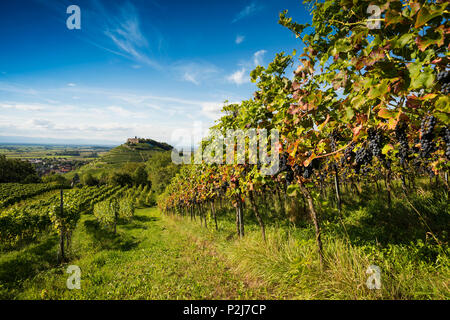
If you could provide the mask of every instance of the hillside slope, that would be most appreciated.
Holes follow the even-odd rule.
[[[166,150],[157,146],[145,143],[141,143],[132,146],[124,144],[114,148],[100,158],[99,158],[97,162],[103,162],[109,164],[115,164],[129,162],[144,162],[151,158],[152,154],[156,152],[162,152]]]
[[[77,173],[81,175],[89,173],[95,176],[102,173],[106,170],[122,168],[125,163],[139,163],[148,161],[153,155],[164,152],[169,152],[172,148],[170,145],[149,139],[145,139],[146,142],[133,144],[125,143],[112,149],[97,159],[80,168],[79,170],[71,172],[65,176],[70,179]]]

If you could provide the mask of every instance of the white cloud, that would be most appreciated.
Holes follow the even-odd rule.
[[[235,43],[238,44],[242,43],[245,39],[245,36],[239,35],[238,34],[235,40]]]
[[[33,119],[29,121],[29,123],[30,125],[38,128],[50,129],[54,128],[54,124],[51,121],[43,119]]]
[[[263,65],[263,57],[266,52],[266,50],[259,50],[253,54],[252,58],[240,64],[242,67],[238,70],[233,73],[225,78],[230,82],[232,82],[238,85],[239,85],[250,82],[249,71],[250,70],[259,65]]]
[[[234,23],[244,18],[253,14],[263,8],[261,7],[263,6],[258,6],[255,0],[252,3],[242,9],[235,17],[232,21],[232,23]]]
[[[70,87],[74,87],[77,85],[74,83],[68,83],[67,85]]]
[[[227,77],[227,80],[236,84],[239,85],[250,82],[250,80],[245,68],[243,68],[241,69],[236,71],[232,74]]]
[[[119,106],[110,106],[106,108],[108,109],[107,110],[123,118],[137,118],[142,117],[145,115],[127,110]]]
[[[16,103],[0,103],[0,108],[7,109],[12,109],[24,111],[39,111],[44,109],[44,107],[42,105],[38,104],[34,104]]]
[[[266,52],[266,50],[260,50],[256,52],[255,52],[253,56],[253,61],[255,66],[257,66],[263,64],[263,57]]]
[[[171,135],[171,131],[180,126],[189,126],[192,121],[202,121],[207,128],[213,124],[213,120],[218,118],[222,107],[225,96],[214,96],[210,93],[200,95],[202,99],[186,99],[174,96],[173,92],[169,95],[154,95],[144,92],[88,87],[78,85],[74,87],[68,87],[65,82],[63,87],[39,90],[39,96],[34,95],[28,90],[19,90],[28,94],[18,94],[15,87],[6,87],[8,92],[12,88],[18,100],[0,100],[0,135],[31,137],[40,137],[72,139],[89,139],[122,141],[128,136],[137,135],[167,142]],[[195,81],[204,81],[208,77],[199,72]],[[208,65],[199,63],[206,71]]]
[[[201,104],[201,112],[206,116],[212,119],[217,119],[220,115],[220,111],[221,111],[223,107],[223,103],[211,102],[206,102]]]

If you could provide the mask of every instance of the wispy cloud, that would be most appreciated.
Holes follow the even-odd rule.
[[[141,23],[137,9],[131,2],[127,1],[121,2],[118,6],[117,2],[101,0],[90,0],[82,6],[82,29],[90,31],[77,34],[76,37],[110,53],[127,58],[137,63],[150,66],[156,68],[161,68],[156,60],[151,54],[151,43],[161,48],[162,36],[155,28],[152,28],[152,43],[147,42],[147,36],[141,28]],[[70,0],[51,1],[45,0],[34,0],[54,12],[54,18],[65,24],[66,16],[60,14],[71,4]]]
[[[123,55],[137,62],[158,68],[160,67],[158,63],[149,57],[148,52],[149,48],[149,44],[140,26],[140,20],[136,9],[134,5],[130,3],[126,3],[120,10],[120,15],[111,17],[106,20],[104,34],[109,37]]]
[[[20,94],[29,95],[37,95],[38,93],[38,91],[34,89],[25,87],[20,85],[3,82],[0,82],[0,91],[2,91]]]
[[[44,109],[44,106],[37,104],[17,103],[0,103],[0,108],[5,109],[13,109],[23,111],[39,111]]]
[[[242,64],[242,67],[226,77],[227,81],[234,83],[237,85],[241,85],[245,83],[249,83],[250,82],[250,78],[249,73],[251,69],[259,65],[263,64],[263,57],[266,52],[266,50],[259,50],[253,54],[252,59],[247,61]]]
[[[220,70],[214,65],[210,63],[206,62],[179,61],[170,67],[171,71],[175,77],[182,81],[190,82],[196,85],[200,85],[201,83],[211,79],[215,74],[219,73]]]
[[[29,124],[32,126],[39,128],[51,129],[54,128],[54,124],[51,121],[43,119],[33,119],[29,121]]]
[[[238,44],[242,43],[245,39],[245,36],[239,35],[238,34],[235,40],[235,43]]]
[[[227,77],[227,80],[236,84],[239,85],[250,82],[249,75],[248,77],[247,70],[244,68],[241,69],[236,71]]]
[[[263,64],[263,59],[262,61],[264,54],[268,51],[264,50],[260,50],[256,52],[255,52],[253,56],[253,60],[255,67],[259,65]]]
[[[206,102],[201,104],[202,109],[201,110],[203,114],[211,119],[217,119],[219,116],[224,104],[222,103],[210,102]]]
[[[259,6],[256,1],[254,1],[248,5],[241,10],[235,17],[232,21],[232,23],[234,23],[240,20],[253,14],[262,9],[262,6]]]
[[[135,118],[144,117],[145,115],[141,113],[131,111],[119,106],[110,106],[106,109],[110,112],[123,118]]]

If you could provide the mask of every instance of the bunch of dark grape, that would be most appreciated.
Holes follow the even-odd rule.
[[[363,167],[361,171],[361,172],[364,177],[368,177],[367,176],[370,171],[370,168],[368,167]]]
[[[313,168],[313,169],[318,170],[320,169],[321,162],[320,159],[316,158],[312,160],[311,164]]]
[[[398,122],[395,128],[395,136],[400,145],[398,154],[397,155],[399,158],[402,165],[408,160],[409,152],[409,148],[406,131],[408,126],[405,122]]]
[[[383,137],[381,131],[373,128],[369,128],[367,132],[368,134],[369,148],[372,155],[377,157],[380,159],[383,159],[382,150]]]
[[[421,125],[421,137],[420,141],[421,147],[420,154],[421,158],[425,159],[429,158],[431,154],[435,149],[435,143],[433,142],[434,134],[434,128],[436,124],[436,118],[433,116],[427,116],[422,120]]]
[[[446,158],[450,160],[450,129],[447,127],[443,127],[440,133],[440,134],[444,141],[446,145],[446,149],[445,154]]]
[[[384,166],[388,169],[392,168],[391,167],[391,160],[389,159],[384,159],[383,162]]]
[[[281,154],[279,160],[279,168],[278,173],[279,173],[283,172],[287,170],[289,165],[288,164],[288,153],[285,152]]]
[[[312,164],[310,164],[306,167],[304,167],[303,176],[304,178],[309,179],[313,172]]]
[[[320,163],[321,165],[320,159],[314,158],[311,162],[307,167],[304,167],[303,173],[303,177],[306,179],[310,178],[313,173],[313,170],[318,170],[320,167]]]
[[[295,164],[292,169],[293,169],[295,175],[298,176],[302,175],[303,173],[303,166],[298,165],[300,164]]]
[[[337,146],[337,141],[339,141],[343,138],[337,129],[334,129],[332,133],[329,136],[331,143],[332,151],[335,151]]]
[[[286,187],[290,185],[294,179],[294,173],[290,167],[289,166],[286,172]]]
[[[449,94],[450,92],[450,71],[443,71],[438,73],[437,78],[438,83],[440,83],[441,87],[441,92],[444,94]]]
[[[355,156],[355,152],[353,151],[355,144],[353,141],[349,146],[345,149],[343,157],[341,159],[341,165],[347,164],[351,163],[354,156]]]
[[[223,193],[225,193],[229,185],[227,181],[226,181],[222,184],[221,188]]]
[[[369,148],[368,148],[364,146],[362,147],[356,151],[355,158],[356,165],[355,168],[356,173],[359,173],[360,169],[363,165],[370,164],[373,156]]]

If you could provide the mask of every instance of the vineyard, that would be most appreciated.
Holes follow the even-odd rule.
[[[190,163],[175,165],[168,145],[124,144],[68,176],[53,177],[67,183],[0,183],[0,298],[69,299],[449,299],[450,259],[449,238],[450,224],[449,187],[450,133],[449,121],[450,111],[449,2],[442,0],[396,1],[304,0],[312,15],[312,23],[302,24],[294,21],[286,10],[280,13],[278,23],[298,40],[298,51],[278,53],[267,66],[258,65],[249,75],[256,88],[252,97],[239,103],[224,103],[220,116],[193,154],[189,153]],[[82,271],[82,290],[68,290],[66,286],[67,264],[80,266]],[[381,270],[381,285],[374,290],[366,280],[373,270]],[[381,17],[370,19],[369,5],[379,6]],[[7,181],[35,181],[12,175]],[[249,151],[254,146],[258,156]]]
[[[15,205],[3,210],[0,214],[0,242],[4,248],[10,248],[22,242],[28,242],[35,239],[42,233],[56,232],[69,245],[71,234],[82,214],[94,214],[102,224],[106,221],[116,222],[118,216],[132,218],[135,206],[144,204],[149,192],[148,188],[142,186],[134,188],[107,185],[99,187],[88,187],[76,188],[64,191],[61,188],[61,194],[56,194],[33,201],[29,201],[24,205]],[[119,204],[118,212],[109,210],[110,202]]]
[[[426,243],[424,250],[434,263],[448,272],[449,189],[448,178],[450,150],[449,106],[448,84],[450,80],[448,51],[449,47],[448,1],[391,1],[382,5],[383,16],[381,28],[367,28],[366,1],[344,1],[309,2],[313,16],[312,25],[293,22],[286,11],[281,13],[279,22],[301,39],[304,49],[297,60],[295,51],[291,54],[279,53],[267,67],[259,66],[250,74],[257,87],[254,97],[239,104],[228,104],[223,107],[223,115],[211,129],[220,133],[203,140],[198,151],[215,161],[184,166],[158,202],[160,209],[168,214],[199,219],[204,227],[218,229],[218,212],[227,217],[235,216],[235,232],[241,240],[245,234],[245,221],[255,220],[260,228],[262,243],[266,240],[266,221],[290,222],[299,225],[312,225],[316,245],[318,266],[325,270],[335,263],[324,245],[324,235],[328,244],[340,238],[346,239],[348,246],[367,244],[376,246],[380,244],[422,241]],[[233,165],[225,164],[225,150],[234,140],[224,146],[220,143],[229,130],[247,130],[253,128],[258,129],[278,130],[280,141],[271,145],[271,152],[280,152],[280,168],[275,175],[261,175],[262,160],[255,162],[246,155],[250,163],[235,161]],[[363,230],[356,234],[350,220],[357,209],[365,208],[369,215]],[[291,69],[295,70],[292,79],[286,73]],[[247,135],[246,144],[255,143]]]
[[[0,184],[0,208],[3,208],[25,199],[39,195],[52,190],[58,189],[61,187],[59,185],[54,183],[40,184],[29,184],[9,183]]]

